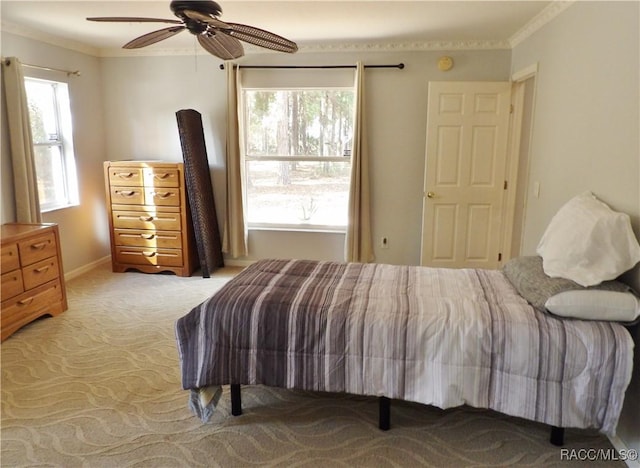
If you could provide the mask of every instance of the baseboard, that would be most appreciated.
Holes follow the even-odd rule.
[[[103,264],[111,261],[111,256],[109,255],[95,261],[66,273],[64,274],[65,282],[82,275],[87,272]]]
[[[64,274],[65,281],[68,281],[82,275],[87,272],[105,263],[111,262],[111,256],[109,255],[95,261],[66,273]],[[246,267],[250,265],[257,260],[246,260],[224,259],[225,266],[236,267]]]
[[[623,441],[617,436],[608,436],[608,439],[619,454],[635,454],[636,459],[634,460],[627,459],[623,461],[625,462],[629,468],[640,468],[640,461],[637,457],[637,451],[634,449],[629,449]]]

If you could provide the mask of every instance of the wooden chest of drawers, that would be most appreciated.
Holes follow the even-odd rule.
[[[1,339],[4,340],[24,325],[43,315],[58,315],[67,309],[66,293],[61,259],[58,227],[54,224],[27,224],[12,223],[2,225],[1,240],[1,293],[2,297],[1,310]]]
[[[184,168],[182,163],[143,161],[109,161],[104,163],[107,205],[109,216],[113,272],[119,272],[134,269],[147,273],[166,271],[172,272],[180,276],[190,276],[197,265],[197,258],[193,230],[184,181]]]

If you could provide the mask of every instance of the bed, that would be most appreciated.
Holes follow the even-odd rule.
[[[447,408],[464,405],[490,409],[552,426],[552,443],[561,444],[563,428],[595,428],[607,435],[614,435],[632,370],[633,342],[627,328],[614,322],[559,319],[536,309],[520,296],[503,271],[292,260],[262,260],[250,265],[209,298],[175,323],[183,387],[190,391],[190,408],[205,421],[211,415],[222,385],[232,384],[232,413],[240,414],[240,385],[262,385],[322,392],[343,392],[380,397],[380,426],[385,430],[389,425],[389,401],[397,399]]]

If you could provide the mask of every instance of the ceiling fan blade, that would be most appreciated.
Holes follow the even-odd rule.
[[[168,19],[150,18],[136,17],[90,17],[85,19],[90,21],[103,22],[159,22],[175,24],[182,24],[182,21],[178,20]]]
[[[175,26],[166,28],[149,33],[132,40],[122,47],[126,49],[130,49],[141,48],[155,43],[168,38],[186,29],[186,26]]]
[[[244,56],[244,49],[241,43],[236,39],[222,32],[216,32],[215,34],[211,33],[205,33],[197,35],[198,41],[205,50],[214,55],[224,60],[229,60],[238,58]]]
[[[298,48],[296,43],[285,38],[265,30],[243,24],[223,22],[213,16],[204,14],[194,10],[184,10],[183,14],[191,19],[205,23],[214,29],[230,35],[240,40],[259,46],[279,51],[291,53],[296,52]]]
[[[282,52],[293,53],[297,51],[298,47],[296,43],[285,38],[265,30],[243,24],[233,23],[226,23],[230,27],[230,31],[225,31],[233,37],[246,42],[262,47]]]

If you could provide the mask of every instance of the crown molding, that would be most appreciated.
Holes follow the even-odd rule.
[[[5,21],[0,21],[0,32],[5,32],[30,39],[71,50],[95,57],[99,56],[99,49],[73,40],[63,38],[40,31],[24,26]]]
[[[514,48],[522,42],[555,18],[578,0],[554,0],[519,30],[510,37],[508,41],[510,48]]]
[[[192,48],[153,48],[146,47],[148,48],[134,49],[112,48],[101,48],[96,55],[101,58],[139,57],[151,57],[174,56],[192,56],[196,55],[209,56],[211,55],[205,51],[200,46],[196,49]]]
[[[304,53],[359,52],[400,52],[423,51],[460,50],[485,50],[510,49],[511,47],[508,41],[428,41],[424,42],[373,43],[312,44],[300,45],[298,51]],[[98,50],[98,57],[132,57],[155,56],[210,55],[200,48],[155,48],[133,49],[109,48]],[[246,55],[272,53],[276,52],[254,46],[243,44]]]
[[[421,51],[460,50],[484,50],[509,49],[510,45],[508,41],[494,40],[467,40],[463,41],[425,41],[403,42],[379,43],[356,43],[334,44],[317,44],[301,45],[300,50],[306,52],[376,52]]]

